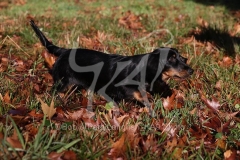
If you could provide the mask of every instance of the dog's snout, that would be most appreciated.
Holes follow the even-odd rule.
[[[194,70],[190,68],[189,70],[188,68],[188,72],[191,76],[193,74]]]

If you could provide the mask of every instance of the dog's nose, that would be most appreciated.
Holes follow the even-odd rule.
[[[194,70],[190,68],[189,70],[188,68],[188,72],[191,76],[193,74]]]

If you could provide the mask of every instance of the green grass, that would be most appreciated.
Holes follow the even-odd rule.
[[[46,159],[50,152],[60,152],[66,150],[74,151],[79,159],[100,159],[107,157],[113,143],[120,139],[125,130],[121,129],[112,131],[111,128],[114,121],[109,115],[108,106],[100,105],[94,110],[95,115],[93,121],[100,119],[107,129],[101,130],[91,128],[82,120],[70,122],[44,119],[31,119],[27,114],[26,117],[10,116],[16,122],[6,123],[12,121],[8,112],[15,108],[26,107],[30,111],[35,109],[41,114],[41,107],[35,95],[40,95],[45,102],[49,103],[54,95],[50,90],[52,82],[46,82],[44,75],[48,72],[41,54],[44,49],[35,45],[39,42],[28,23],[29,19],[27,17],[31,15],[50,40],[62,47],[89,47],[79,43],[78,38],[88,38],[92,40],[97,37],[98,30],[108,37],[96,48],[90,48],[112,53],[127,55],[139,54],[149,52],[167,42],[170,36],[161,32],[150,37],[140,42],[139,40],[148,34],[159,29],[167,29],[174,35],[174,41],[167,45],[178,49],[189,60],[190,66],[195,70],[194,74],[189,80],[182,83],[170,80],[171,87],[184,93],[184,104],[180,109],[166,110],[163,106],[163,100],[158,94],[154,96],[155,111],[156,115],[152,117],[148,114],[140,111],[139,107],[130,107],[124,103],[120,105],[125,113],[134,116],[124,121],[122,125],[133,125],[138,124],[138,130],[135,134],[136,139],[140,137],[141,141],[134,147],[128,144],[123,155],[124,159],[178,159],[177,154],[180,149],[181,159],[223,159],[224,152],[231,149],[239,151],[240,129],[239,114],[233,118],[231,124],[232,128],[221,137],[222,130],[209,129],[204,123],[210,121],[213,116],[199,95],[199,88],[209,100],[215,96],[221,105],[219,114],[221,126],[229,120],[227,116],[221,117],[223,113],[229,114],[240,110],[237,106],[240,102],[239,81],[240,66],[234,60],[239,54],[238,34],[233,37],[229,35],[237,21],[235,17],[231,15],[231,10],[223,5],[217,5],[213,7],[191,1],[165,0],[161,1],[143,0],[130,1],[124,0],[120,2],[114,1],[89,1],[85,0],[78,3],[73,1],[47,0],[42,1],[28,0],[26,4],[18,6],[12,2],[7,9],[0,9],[0,56],[9,59],[7,69],[0,73],[0,93],[3,98],[8,91],[11,102],[6,103],[0,96],[0,132],[5,136],[0,141],[0,158],[5,159],[13,158],[20,159]],[[189,38],[194,29],[201,28],[197,21],[200,16],[214,29],[207,28],[207,40],[215,45],[214,52],[208,53],[204,41],[197,43],[183,43],[184,38]],[[119,19],[125,15],[128,10],[138,17],[142,25],[141,29],[131,30],[119,25]],[[67,100],[65,105],[56,97],[55,107],[68,107],[66,111],[74,111],[79,104],[82,94],[75,93]],[[9,145],[6,138],[13,135],[13,129],[17,130],[17,135],[24,148],[20,151]],[[229,46],[235,51],[230,56],[234,63],[228,68],[220,65],[224,56],[229,56],[228,51]],[[24,73],[16,71],[15,61],[20,59],[29,65]],[[27,141],[26,135],[32,131],[26,130],[26,124],[32,124],[38,127],[37,133]],[[225,148],[221,148],[211,141],[213,146],[203,143],[209,139],[222,140],[226,143]],[[183,145],[176,145],[171,148],[170,142],[177,136],[178,144],[185,135],[186,139]],[[200,139],[196,132],[191,131],[192,127],[199,128],[199,134],[211,136]],[[162,124],[170,126],[168,133],[163,132],[164,126],[157,126],[161,128],[157,130],[155,124]],[[66,129],[67,126],[71,127],[74,125],[81,126],[85,129]],[[149,142],[149,150],[144,150],[143,142]],[[176,129],[175,136],[170,136],[171,127]],[[216,89],[215,84],[221,80],[221,89]],[[189,113],[196,108],[200,112],[193,114]],[[36,85],[40,86],[41,93],[36,92]],[[58,125],[62,126],[60,130],[55,130]],[[2,59],[0,59],[0,65],[2,65]],[[204,114],[208,115],[204,120]]]

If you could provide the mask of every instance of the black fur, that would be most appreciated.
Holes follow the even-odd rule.
[[[39,38],[41,42],[47,49],[51,53],[58,57],[52,69],[52,75],[55,83],[60,83],[57,87],[57,91],[63,91],[69,84],[73,84],[81,88],[89,89],[94,77],[93,71],[86,72],[79,70],[77,71],[71,67],[71,64],[76,62],[77,65],[83,67],[91,66],[97,64],[103,64],[95,86],[92,90],[101,94],[105,93],[105,98],[109,100],[108,96],[115,101],[118,101],[123,99],[130,100],[135,99],[139,101],[143,101],[144,94],[149,93],[153,94],[157,93],[165,97],[169,96],[173,93],[166,83],[167,79],[172,77],[177,78],[185,78],[192,74],[193,70],[186,64],[187,59],[179,55],[178,50],[171,48],[159,48],[150,53],[131,56],[125,56],[113,54],[108,54],[97,51],[79,48],[77,49],[66,49],[58,47],[49,42],[48,40],[35,24],[31,19],[30,23],[33,29]],[[113,79],[112,78],[119,68],[117,68],[117,64],[122,62],[123,63],[131,62],[121,70],[119,70],[119,74]],[[117,85],[117,84],[127,78],[127,84]],[[141,71],[146,70],[146,74],[141,80]],[[137,73],[133,78],[128,78],[131,73]],[[105,86],[107,86],[105,92],[98,92]],[[160,55],[166,57],[166,60],[161,60]],[[76,53],[76,57],[72,58],[72,53]],[[165,49],[169,50],[167,53],[162,51]],[[145,62],[142,60],[148,56]],[[139,64],[143,66],[143,68],[139,68]],[[131,80],[135,81],[132,85]],[[138,84],[134,83],[136,82],[142,82]],[[99,70],[99,67],[94,68]],[[144,93],[141,95],[138,93]],[[159,73],[159,68],[161,72]]]

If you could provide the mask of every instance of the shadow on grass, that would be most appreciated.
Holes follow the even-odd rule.
[[[224,6],[229,10],[234,11],[236,11],[240,9],[240,0],[185,0],[188,1],[193,1],[197,3],[200,3],[206,5],[217,5],[215,6],[219,5]]]
[[[196,40],[198,40],[202,42],[206,42],[207,41],[212,43],[220,49],[222,49],[226,55],[233,56],[235,56],[236,52],[235,51],[234,44],[236,44],[240,45],[240,37],[235,37],[230,35],[228,30],[226,29],[219,29],[216,27],[206,27],[208,28],[202,27],[200,33],[191,33],[193,34],[190,34],[194,36]]]

